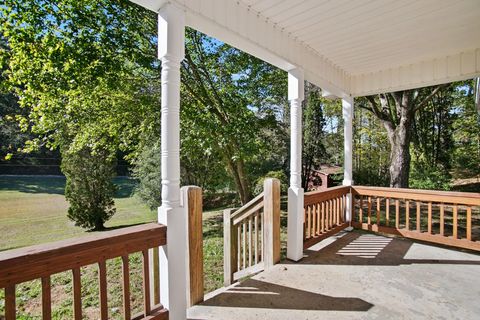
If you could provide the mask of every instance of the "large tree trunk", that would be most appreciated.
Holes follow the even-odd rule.
[[[409,145],[410,147],[411,134],[411,130],[409,122],[409,119],[402,119],[401,123],[394,129],[391,125],[384,123],[385,128],[386,128],[391,147],[389,172],[390,174],[390,187],[395,188],[408,188],[409,186],[410,158],[411,160]]]
[[[252,199],[252,196],[250,188],[247,177],[245,173],[243,159],[233,160],[230,156],[228,159],[228,168],[233,176],[235,185],[242,205],[246,204],[246,203]]]

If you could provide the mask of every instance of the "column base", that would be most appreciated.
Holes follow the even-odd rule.
[[[288,191],[288,215],[287,238],[287,258],[294,261],[300,261],[303,257],[303,237],[304,229],[303,225],[304,221],[304,192],[303,188],[290,187]]]
[[[167,244],[161,247],[159,252],[160,264],[160,296],[162,305],[169,310],[169,319],[186,319],[187,299],[186,300],[187,282],[187,271],[186,267],[187,259],[187,212],[185,207],[167,208],[163,206],[158,209],[158,222],[167,226]]]

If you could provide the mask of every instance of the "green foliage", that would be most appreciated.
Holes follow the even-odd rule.
[[[321,95],[318,89],[311,85],[306,85],[307,90],[306,101],[303,116],[303,148],[302,163],[303,167],[302,178],[302,186],[306,189],[310,181],[312,170],[317,169],[328,159],[324,143],[325,139],[324,126],[325,128],[325,122],[322,109],[322,102]]]
[[[264,62],[226,44],[217,41],[191,29],[186,30],[186,50],[185,59],[182,64],[182,106],[181,110],[182,128],[182,153],[184,158],[197,160],[202,157],[209,162],[202,162],[211,168],[216,165],[207,159],[215,157],[222,162],[223,169],[217,168],[217,172],[228,172],[243,204],[251,198],[251,175],[249,163],[254,162],[266,151],[272,150],[272,139],[265,140],[258,137],[273,138],[278,131],[278,123],[277,118],[278,106],[286,101],[286,73]],[[187,166],[204,170],[205,166],[186,160]],[[255,173],[255,175],[262,175],[270,170]]]
[[[355,184],[361,185],[384,186],[388,186],[389,182],[389,176],[388,171],[390,147],[386,132],[378,118],[371,113],[361,108],[355,108],[353,127],[353,175]],[[360,105],[367,102],[362,98],[355,100]]]
[[[480,115],[477,111],[474,104],[474,80],[470,80],[458,84],[454,93],[454,107],[451,112],[455,114],[455,119],[453,123],[453,133],[454,149],[452,159],[452,165],[455,175],[462,178],[480,176]]]
[[[288,192],[289,182],[288,176],[286,175],[284,171],[279,170],[277,171],[273,171],[269,172],[264,176],[258,179],[257,180],[255,184],[254,190],[254,194],[257,195],[263,192],[264,184],[265,179],[270,178],[275,178],[279,180],[280,181],[281,191],[282,194],[286,194]]]
[[[135,190],[135,194],[139,196],[145,204],[146,203],[151,210],[156,210],[161,204],[161,178],[160,165],[161,159],[160,144],[158,140],[153,145],[144,148],[137,158],[134,166],[132,172],[133,177],[137,179],[139,182]]]
[[[447,191],[452,189],[451,181],[451,176],[444,170],[429,165],[424,163],[416,162],[412,167],[410,173],[410,188],[418,189],[439,190],[443,190]]]
[[[100,230],[104,229],[104,223],[114,215],[115,211],[113,197],[116,189],[113,183],[115,158],[109,155],[107,151],[98,150],[94,152],[87,148],[73,152],[63,152],[62,170],[66,177],[65,197],[69,202],[68,216],[76,225],[86,229]]]

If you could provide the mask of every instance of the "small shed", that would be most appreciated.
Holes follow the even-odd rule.
[[[312,177],[308,185],[308,191],[319,190],[323,190],[332,187],[336,185],[335,181],[333,178],[334,175],[343,173],[343,168],[339,166],[330,166],[326,165],[319,168],[321,169],[313,170],[312,173]]]

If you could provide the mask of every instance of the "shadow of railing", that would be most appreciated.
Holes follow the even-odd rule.
[[[236,286],[228,289],[225,291],[200,304],[204,306],[230,307],[239,308],[262,308],[275,309],[339,311],[367,311],[374,305],[359,298],[347,297],[333,297],[266,282],[253,279],[248,279]]]
[[[305,257],[298,264],[331,265],[378,265],[393,266],[409,264],[449,264],[480,265],[480,255],[474,254],[474,259],[469,260],[465,259],[449,258],[445,256],[440,259],[433,258],[429,259],[421,258],[407,258],[407,254],[415,243],[414,241],[402,238],[391,238],[377,235],[354,232],[342,232],[335,236],[335,241],[327,245],[316,250],[314,246],[304,251]],[[458,251],[446,249],[428,244],[422,250],[427,256],[430,250],[445,250],[445,253],[459,253]],[[292,262],[285,261],[287,264]]]

